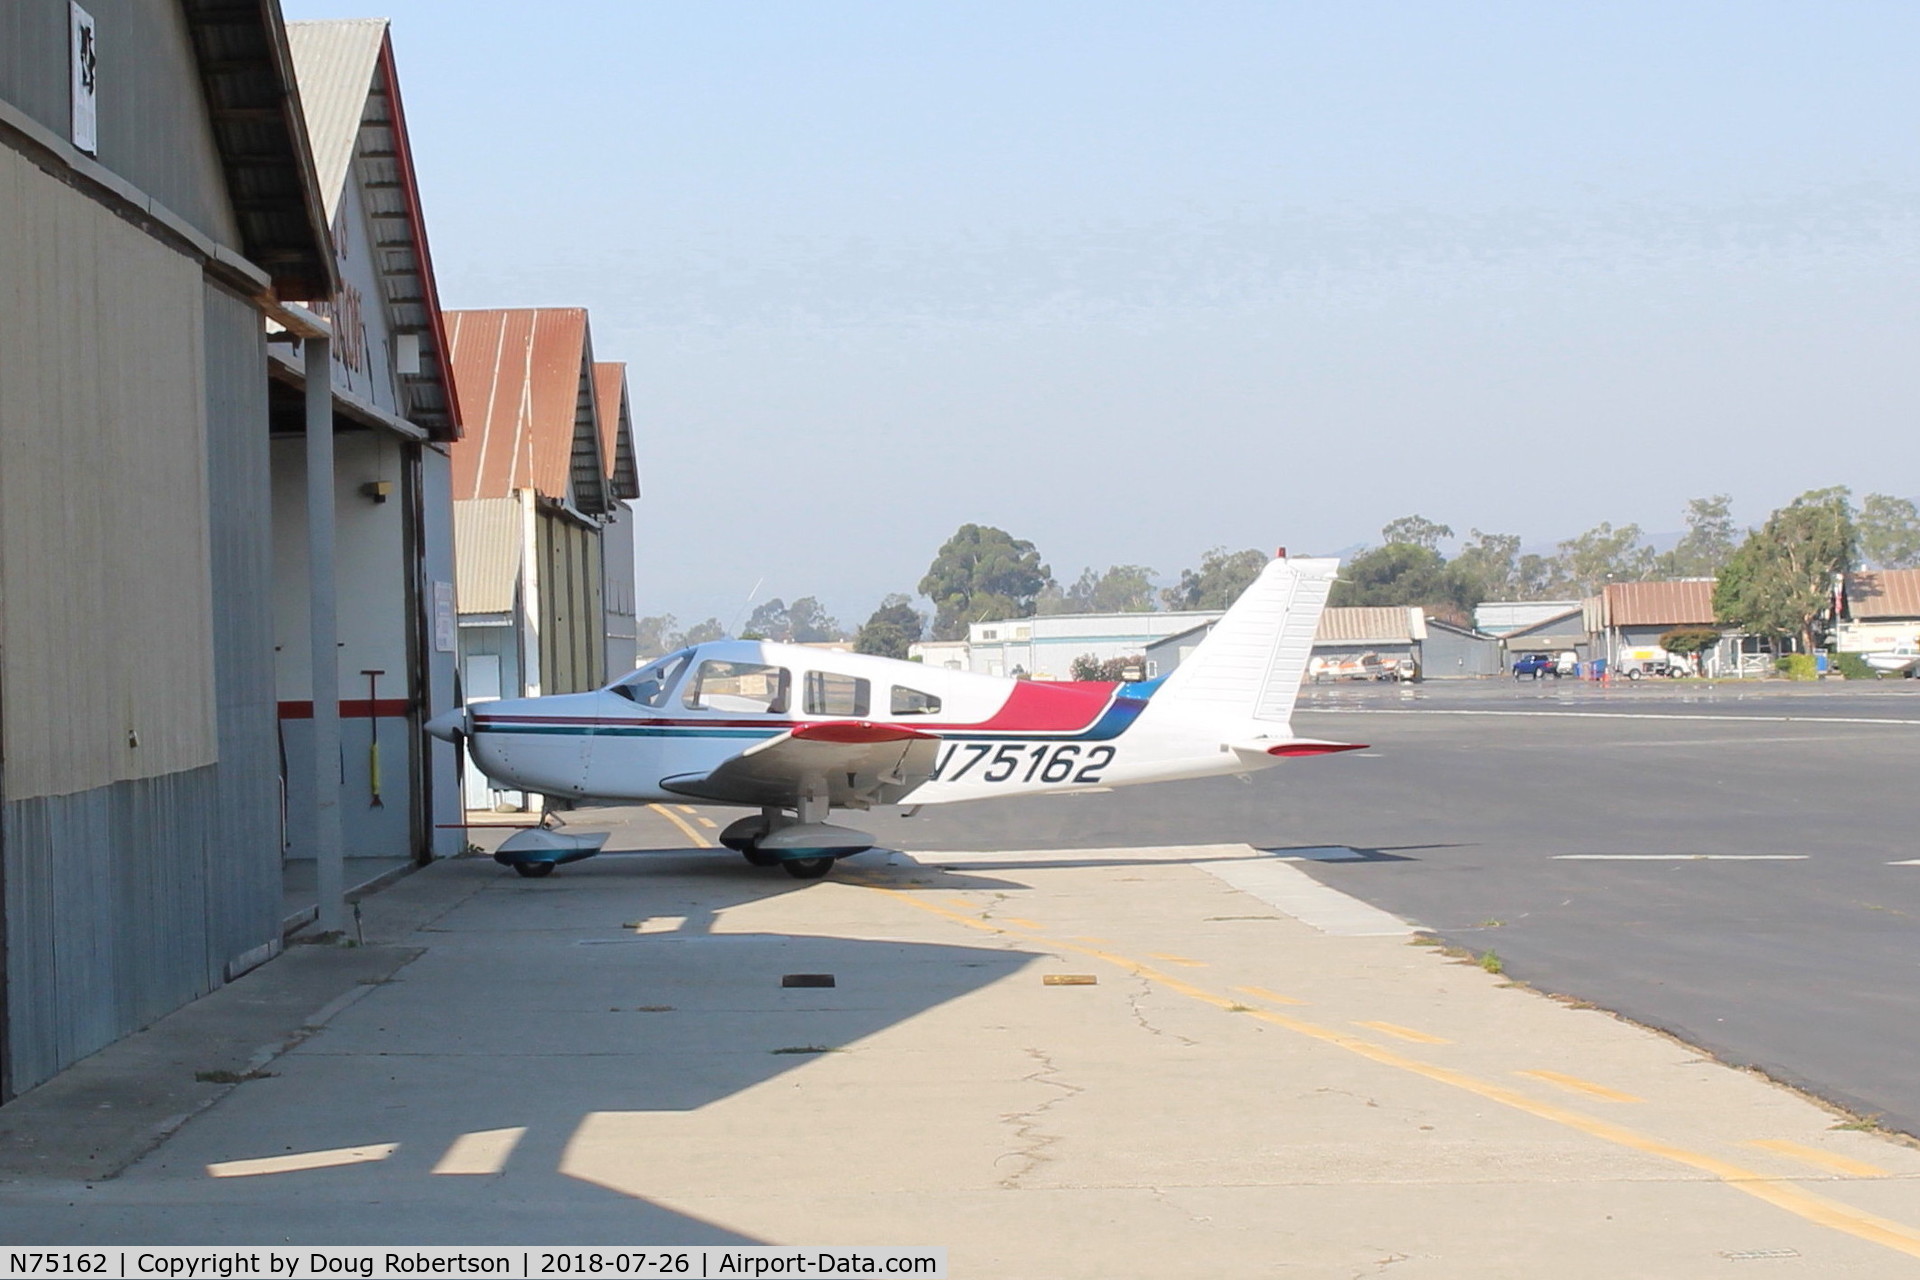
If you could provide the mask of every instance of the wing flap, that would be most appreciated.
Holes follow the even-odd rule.
[[[795,807],[802,796],[824,796],[833,807],[863,809],[876,804],[897,803],[929,778],[934,768],[938,738],[898,726],[860,722],[833,722],[802,726],[751,747],[704,774],[690,774],[664,779],[661,786],[675,793],[722,803],[767,807]]]

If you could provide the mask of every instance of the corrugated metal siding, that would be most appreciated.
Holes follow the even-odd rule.
[[[541,686],[546,694],[577,692],[595,688],[604,682],[604,613],[601,592],[601,565],[597,532],[550,512],[542,512],[539,527],[541,626]]]
[[[220,764],[68,794],[15,800],[4,806],[11,1073],[15,1089],[26,1088],[220,984],[229,961],[277,939],[280,909],[277,778],[272,735],[271,639],[267,606],[265,356],[258,316],[247,303],[209,287],[204,293],[209,488],[222,496],[212,507],[210,564],[222,607],[213,627]]]
[[[206,935],[207,851],[213,844],[218,772],[210,767],[162,778],[126,782],[81,794],[39,798],[7,804],[8,961],[12,1084],[22,1090],[215,986],[202,942]]]
[[[504,614],[513,610],[521,567],[523,518],[521,504],[513,498],[461,500],[453,503],[454,537],[457,559],[457,596],[459,612],[471,614]]]
[[[84,6],[97,22],[99,160],[216,241],[233,248],[241,242],[228,207],[220,157],[205,111],[196,59],[180,4],[140,0],[87,0]],[[70,64],[67,0],[9,0],[0,7],[0,95],[64,139],[70,137]]]
[[[0,148],[0,315],[0,478],[0,635],[4,635],[8,799],[85,792],[116,781],[170,774],[210,764],[216,756],[203,348],[203,283],[197,266],[46,175],[7,148]]]
[[[209,976],[218,978],[232,959],[278,937],[282,908],[280,808],[273,650],[271,499],[265,340],[259,317],[248,303],[211,285],[206,290],[208,477],[213,498],[210,531],[215,599],[214,641],[220,762],[207,903],[207,963]]]
[[[1848,611],[1854,619],[1920,618],[1920,568],[1856,573],[1848,575],[1847,594]]]

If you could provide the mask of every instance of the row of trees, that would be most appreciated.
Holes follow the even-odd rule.
[[[1456,537],[1451,527],[1416,514],[1391,521],[1381,529],[1381,544],[1352,556],[1333,589],[1332,605],[1406,605],[1462,619],[1484,600],[1576,599],[1598,593],[1608,582],[1719,577],[1722,618],[1756,633],[1807,638],[1834,571],[1856,567],[1920,568],[1920,511],[1912,501],[1870,493],[1856,509],[1846,488],[1809,491],[1752,532],[1737,527],[1728,494],[1690,500],[1685,532],[1671,550],[1655,552],[1638,525],[1603,522],[1546,553],[1522,553],[1520,536],[1470,529],[1450,559],[1440,547]],[[900,657],[921,638],[961,639],[973,622],[1051,614],[1225,609],[1268,561],[1263,551],[1212,549],[1168,586],[1156,588],[1154,569],[1137,563],[1085,569],[1070,585],[1058,583],[1033,544],[996,527],[964,524],[941,546],[916,589],[934,605],[931,619],[904,594],[888,594],[863,625],[848,632],[812,597],[766,600],[749,614],[741,636],[803,643],[851,639],[858,651]],[[725,636],[727,628],[715,617],[681,631],[671,614],[641,619],[641,652],[652,654]]]

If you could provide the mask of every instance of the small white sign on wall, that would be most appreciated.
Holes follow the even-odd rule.
[[[97,124],[97,54],[95,21],[91,15],[70,0],[71,95],[72,99],[71,139],[76,148],[90,155],[98,155]]]
[[[454,584],[436,581],[432,584],[434,607],[434,637],[435,647],[438,652],[451,653],[457,650],[457,615],[455,605]]]

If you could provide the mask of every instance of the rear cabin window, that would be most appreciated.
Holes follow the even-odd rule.
[[[936,695],[901,686],[894,686],[891,693],[890,712],[893,716],[936,714],[941,710],[941,699]]]
[[[718,660],[703,661],[687,687],[683,702],[688,709],[718,711],[739,714],[781,714],[787,711],[789,703],[790,674],[785,668],[769,665]]]
[[[690,653],[679,652],[660,659],[613,685],[613,691],[643,706],[658,708],[665,706],[673,688],[688,664]]]
[[[870,713],[870,682],[865,679],[833,673],[809,672],[805,676],[804,709],[806,715],[864,717]]]

